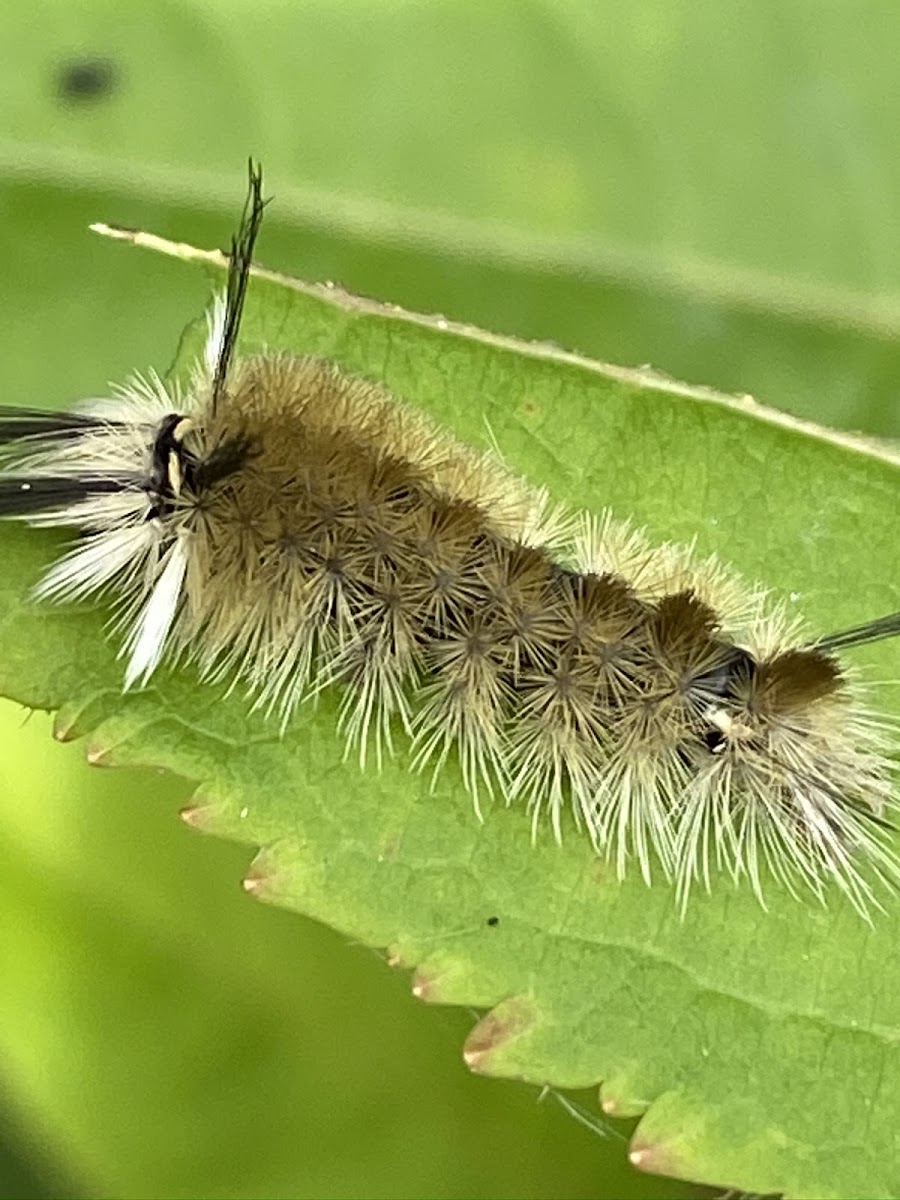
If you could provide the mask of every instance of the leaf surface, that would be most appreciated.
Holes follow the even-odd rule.
[[[448,0],[423,5],[367,0],[250,3],[246,0],[161,0],[123,7],[117,0],[35,0],[27,11],[9,4],[0,16],[8,120],[0,145],[0,175],[39,190],[55,182],[77,194],[100,183],[117,195],[123,223],[153,227],[149,211],[159,205],[228,213],[237,199],[237,167],[251,152],[261,159],[278,190],[278,262],[302,261],[304,275],[333,277],[417,308],[439,308],[521,336],[551,337],[616,362],[651,362],[678,376],[760,396],[781,408],[851,428],[898,434],[900,261],[895,199],[900,186],[893,136],[897,114],[894,55],[900,11],[881,0],[865,8],[828,4],[811,23],[807,4],[774,0],[725,9],[717,0],[605,0],[498,0],[475,8]],[[67,65],[96,54],[114,64],[113,90],[97,104],[62,101],[59,84]],[[208,244],[196,216],[168,230]]]
[[[336,695],[302,709],[284,739],[237,695],[198,685],[187,671],[163,674],[146,693],[120,697],[121,664],[103,634],[104,612],[37,609],[22,598],[59,543],[56,537],[3,527],[4,576],[0,584],[0,691],[34,707],[56,709],[59,736],[88,735],[90,759],[108,765],[160,765],[198,783],[192,823],[211,832],[264,847],[249,870],[247,888],[262,898],[305,912],[415,968],[415,991],[430,1002],[470,1005],[487,1011],[467,1043],[467,1061],[479,1072],[565,1086],[601,1085],[608,1112],[644,1114],[631,1151],[642,1168],[692,1179],[800,1196],[897,1196],[896,1098],[900,1093],[900,968],[893,965],[900,909],[892,901],[872,931],[835,896],[827,911],[770,891],[769,912],[719,880],[712,896],[696,895],[682,923],[666,886],[618,881],[571,827],[558,847],[545,829],[533,847],[526,812],[489,805],[480,826],[453,767],[432,791],[400,755],[379,773],[346,761],[335,729]],[[890,458],[762,410],[645,374],[616,370],[543,347],[520,344],[269,276],[253,282],[244,343],[326,355],[426,408],[467,440],[485,444],[485,421],[510,464],[566,502],[632,515],[658,537],[690,538],[789,598],[823,631],[899,606],[890,573],[899,467]],[[867,651],[869,674],[889,680],[900,666],[896,645]],[[180,367],[197,346],[196,328],[184,339]]]

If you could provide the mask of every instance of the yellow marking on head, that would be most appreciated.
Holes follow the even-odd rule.
[[[177,498],[180,494],[183,481],[183,474],[179,457],[176,452],[170,450],[168,462],[168,481],[173,496]]]
[[[731,736],[735,730],[735,722],[732,716],[723,708],[709,708],[704,715],[706,719],[727,738]]]

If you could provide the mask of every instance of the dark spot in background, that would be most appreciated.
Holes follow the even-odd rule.
[[[500,918],[497,916],[492,916],[487,919],[486,924],[491,927],[498,926]]]
[[[56,69],[55,91],[58,98],[64,103],[77,104],[94,103],[109,96],[115,89],[118,81],[118,69],[115,63],[110,59],[98,56],[82,56],[64,60]]]

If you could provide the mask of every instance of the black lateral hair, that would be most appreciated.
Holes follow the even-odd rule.
[[[88,431],[102,428],[110,423],[93,416],[68,412],[57,412],[28,407],[0,408],[0,447],[26,439],[54,441],[78,437]]]
[[[269,201],[262,198],[262,167],[251,158],[248,161],[248,192],[237,232],[232,238],[226,287],[226,310],[222,341],[213,379],[212,398],[212,411],[215,411],[226,382],[237,339],[252,262],[253,249],[260,229],[265,208]]]
[[[860,626],[818,639],[808,647],[829,654],[855,646],[865,644],[900,635],[900,611],[898,611]]]
[[[123,491],[130,486],[126,480],[108,477],[38,476],[24,476],[0,479],[0,517],[23,517],[61,506],[67,507],[100,494],[111,494]]]

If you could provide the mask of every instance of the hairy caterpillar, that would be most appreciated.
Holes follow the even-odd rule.
[[[231,254],[227,288],[212,306],[205,352],[184,391],[136,375],[111,397],[62,415],[22,408],[0,410],[0,514],[36,525],[74,527],[80,540],[35,586],[36,598],[63,603],[106,592],[116,599],[127,688],[144,686],[164,659],[211,680],[245,681],[259,704],[287,726],[298,703],[331,683],[343,688],[342,727],[361,758],[388,750],[397,726],[412,739],[414,763],[438,771],[454,751],[475,804],[483,791],[529,807],[535,831],[545,814],[558,838],[566,808],[622,876],[632,858],[648,883],[655,868],[674,883],[683,904],[697,879],[708,886],[714,869],[748,882],[762,900],[765,875],[822,896],[834,883],[864,916],[878,901],[872,885],[900,881],[889,829],[895,811],[886,722],[871,711],[837,655],[851,646],[900,633],[900,614],[809,643],[773,601],[754,593],[721,564],[672,545],[652,546],[640,531],[608,515],[566,514],[492,456],[466,447],[380,387],[318,359],[266,353],[238,357],[235,347],[263,205],[260,173],[251,167],[249,196]]]

